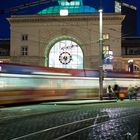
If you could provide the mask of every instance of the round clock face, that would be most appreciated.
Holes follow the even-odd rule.
[[[59,56],[59,60],[62,64],[66,64],[70,63],[71,59],[72,61],[72,55],[71,57],[70,53],[66,52],[62,52]]]

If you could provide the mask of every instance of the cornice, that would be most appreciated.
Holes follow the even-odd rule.
[[[7,19],[11,23],[35,23],[50,22],[54,22],[71,21],[99,21],[99,15],[98,13],[96,14],[78,14],[66,16],[64,17],[65,16],[55,15],[14,15]],[[103,20],[106,21],[117,21],[122,22],[125,16],[124,15],[116,14],[103,14]]]

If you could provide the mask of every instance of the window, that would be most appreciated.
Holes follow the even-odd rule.
[[[108,33],[107,34],[103,34],[103,40],[108,40],[110,37]]]
[[[110,50],[110,46],[109,45],[105,45],[104,47],[103,45],[103,63],[106,64],[111,64],[112,62],[113,56],[113,52]]]
[[[23,40],[21,41],[27,41],[28,39],[28,34],[23,34],[21,39]]]
[[[73,1],[69,2],[65,1],[61,1],[61,5],[64,6],[80,6],[80,1]]]
[[[121,13],[121,3],[117,1],[115,1],[115,13]]]
[[[135,48],[126,48],[127,54],[128,55],[139,55],[140,53],[140,52],[139,48],[133,47]]]
[[[60,41],[59,41],[54,44],[51,49],[49,55],[49,67],[67,68],[72,68],[83,69],[83,54],[82,50],[79,45],[75,42],[71,40],[67,39],[65,39]]]
[[[21,55],[23,56],[27,56],[28,54],[28,46],[22,46],[21,49]]]
[[[104,55],[109,54],[109,52],[110,46],[108,45],[104,45],[103,48],[103,53]]]
[[[129,55],[133,55],[133,50],[131,48],[129,51]]]
[[[138,66],[134,65],[134,71],[140,71],[140,68]]]
[[[8,55],[8,51],[3,49],[0,49],[0,56],[3,56]]]

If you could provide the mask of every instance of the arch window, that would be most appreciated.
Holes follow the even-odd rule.
[[[84,69],[83,68],[83,54],[82,50],[79,45],[75,42],[71,40],[65,39],[67,40],[62,40],[55,43],[52,47],[49,53],[49,67],[68,68]]]

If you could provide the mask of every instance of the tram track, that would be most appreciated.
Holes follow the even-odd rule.
[[[107,115],[98,116],[98,114],[96,117],[92,118],[85,119],[69,123],[68,123],[61,125],[46,129],[35,132],[19,137],[11,139],[11,140],[15,140],[30,139],[28,140],[32,139],[36,139],[42,135],[46,135],[47,139],[49,138],[51,140],[51,139],[56,140],[61,140],[70,139],[71,135],[73,137],[72,135],[76,135],[76,137],[78,136],[77,134],[82,132],[84,131],[85,133],[85,131],[89,132],[89,130],[95,127],[98,127],[105,124],[116,121],[117,120],[130,118],[136,116],[140,116],[140,112],[138,113],[134,113],[136,114],[122,116],[119,118],[109,119],[109,116]],[[66,134],[57,133],[55,132],[59,130],[59,133],[61,128],[61,132],[65,133]],[[64,130],[70,130],[70,132],[62,131]],[[68,129],[70,128],[74,128],[72,130]],[[52,132],[52,135],[49,134]],[[125,113],[128,114],[128,113],[129,112]],[[77,126],[79,127],[76,127]],[[44,133],[46,134],[43,134]]]
[[[26,135],[16,138],[10,140],[20,140],[24,138],[33,137],[31,136],[37,135],[42,133],[46,133],[50,131],[55,131],[53,130],[57,131],[55,130],[62,128],[60,129],[67,127],[72,127],[74,125],[78,125],[79,123],[81,128],[82,123],[84,123],[84,126],[88,124],[89,122],[89,125],[92,121],[94,123],[95,120],[96,122],[96,117],[92,118],[90,118],[86,119],[73,122],[69,123],[68,123],[54,127],[43,130],[37,132],[31,133],[27,135]],[[100,118],[104,118],[104,119],[108,118],[108,115],[102,115],[104,116],[100,116]],[[61,135],[60,139],[62,137]],[[80,130],[82,129],[78,129]],[[69,134],[71,134],[70,132]],[[58,138],[59,140],[59,137]],[[55,137],[54,139],[55,140]],[[56,139],[57,140],[57,137]]]

